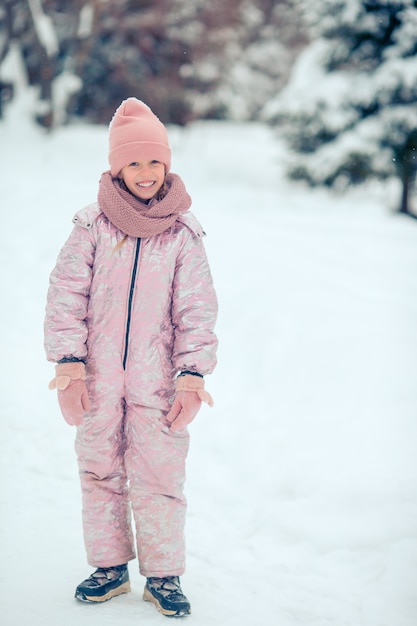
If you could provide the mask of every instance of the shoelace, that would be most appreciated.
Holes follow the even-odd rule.
[[[171,601],[179,600],[184,598],[180,585],[178,577],[167,577],[165,578],[151,578],[150,584],[167,599]],[[170,590],[169,585],[173,587]]]
[[[108,581],[113,580],[119,576],[121,572],[121,568],[115,567],[113,568],[100,568],[95,571],[87,580],[92,582],[94,586],[100,586],[104,584]]]

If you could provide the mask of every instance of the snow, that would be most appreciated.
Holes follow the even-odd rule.
[[[94,7],[90,4],[86,4],[82,6],[80,11],[79,22],[77,36],[81,38],[88,38],[91,34],[93,29],[94,13]]]
[[[59,45],[57,37],[51,17],[44,13],[40,0],[28,0],[29,8],[31,12],[34,25],[37,33],[38,39],[40,43],[49,57],[57,55],[59,51]]]
[[[411,37],[410,24],[417,22],[417,8],[412,0],[403,3],[375,2],[372,8],[358,0],[327,0],[317,3],[301,1],[307,22],[313,25],[313,40],[298,56],[286,86],[267,102],[261,114],[261,119],[278,125],[294,152],[294,160],[289,159],[287,171],[295,178],[307,180],[313,185],[325,184],[339,187],[371,177],[380,178],[398,175],[401,163],[399,156],[417,124],[416,100],[417,68],[415,61],[415,38]]]
[[[207,122],[169,130],[174,154],[173,167],[184,179],[193,198],[193,209],[207,232],[206,244],[220,301],[218,369],[206,382],[216,402],[213,410],[205,407],[190,428],[192,441],[188,465],[188,567],[182,584],[194,607],[189,624],[235,626],[415,626],[417,611],[417,482],[416,467],[417,421],[416,351],[417,345],[417,222],[391,213],[399,192],[389,184],[364,187],[339,195],[323,190],[311,190],[286,182],[281,173],[285,152],[270,130],[261,125]],[[42,326],[48,278],[59,250],[70,231],[72,214],[95,198],[100,174],[106,168],[107,129],[74,124],[48,134],[28,122],[29,101],[21,98],[7,109],[5,121],[0,122],[2,211],[1,254],[2,431],[0,458],[2,489],[0,622],[20,626],[95,626],[163,623],[165,619],[141,599],[143,583],[134,561],[130,566],[133,592],[98,606],[83,605],[72,598],[76,584],[92,571],[85,561],[82,539],[79,487],[73,444],[74,432],[61,418],[54,393],[46,389],[54,368],[44,359]]]

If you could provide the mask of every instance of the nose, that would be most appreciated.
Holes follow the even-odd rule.
[[[145,163],[141,165],[139,169],[140,169],[140,174],[142,175],[145,173],[149,173],[151,170],[151,164],[149,163]]]

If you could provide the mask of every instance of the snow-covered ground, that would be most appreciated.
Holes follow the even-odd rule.
[[[206,244],[219,297],[219,366],[206,385],[216,400],[214,409],[204,408],[191,428],[192,443],[188,466],[188,568],[182,582],[194,609],[187,623],[202,626],[414,626],[417,622],[417,287],[417,222],[391,213],[398,190],[388,185],[352,191],[341,196],[292,186],[280,175],[283,150],[266,128],[256,124],[198,123],[186,129],[170,128],[175,170],[183,177],[194,200],[193,209],[207,231]],[[92,570],[85,562],[81,530],[79,486],[73,444],[74,432],[60,415],[54,393],[46,389],[54,368],[44,359],[42,328],[46,288],[58,251],[70,231],[73,212],[95,199],[100,172],[107,168],[105,127],[70,126],[48,135],[30,125],[24,99],[8,108],[6,120],[0,122],[1,266],[1,470],[0,622],[9,626],[87,626],[162,624],[167,620],[140,599],[143,585],[135,562],[131,563],[132,593],[98,606],[82,605],[73,599],[74,587]]]

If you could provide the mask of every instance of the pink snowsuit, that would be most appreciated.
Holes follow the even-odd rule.
[[[165,424],[164,417],[173,402],[175,374],[186,369],[208,375],[216,365],[217,340],[213,330],[217,312],[217,301],[202,240],[204,233],[191,211],[179,215],[173,225],[161,234],[141,239],[125,235],[113,225],[94,202],[74,216],[75,227],[61,251],[50,279],[45,324],[45,344],[48,360],[56,361],[70,355],[86,360],[88,391],[92,407],[77,430],[76,445],[83,499],[83,528],[88,561],[93,567],[108,567],[124,563],[136,557],[130,518],[132,507],[136,530],[136,541],[141,574],[147,577],[181,575],[185,567],[184,528],[186,503],[183,491],[189,436],[186,429],[173,434]]]

